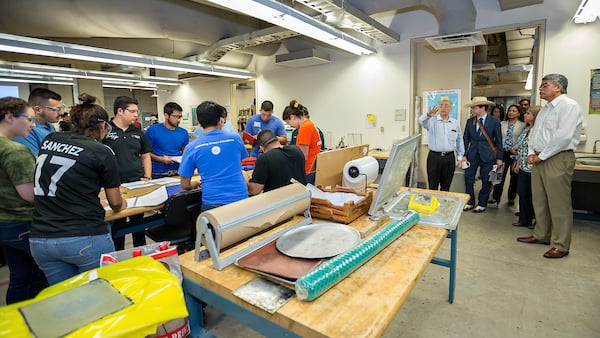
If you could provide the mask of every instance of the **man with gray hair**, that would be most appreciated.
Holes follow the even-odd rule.
[[[548,102],[537,116],[535,126],[531,131],[529,138],[527,162],[533,165],[531,177],[532,193],[536,224],[533,235],[525,237],[518,237],[516,241],[532,244],[552,244],[552,248],[543,255],[547,258],[561,258],[569,254],[573,221],[573,213],[571,197],[571,184],[574,171],[575,159],[574,151],[579,141],[583,119],[581,108],[577,102],[566,96],[568,81],[564,75],[558,74],[550,74],[543,77],[539,89],[540,97]]]

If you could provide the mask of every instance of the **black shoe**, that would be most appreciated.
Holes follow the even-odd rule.
[[[515,200],[509,200],[508,203],[509,206],[513,206],[515,204],[514,201]]]
[[[513,214],[516,216],[520,216],[520,212],[518,211]]]
[[[463,211],[469,211],[474,209],[475,207],[475,205],[473,205],[467,204],[463,209]]]

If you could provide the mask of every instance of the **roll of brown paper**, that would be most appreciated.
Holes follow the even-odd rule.
[[[310,195],[302,184],[295,183],[245,199],[240,201],[203,212],[199,217],[206,217],[214,228],[216,245],[219,250],[246,239],[259,232],[303,212],[310,207]],[[277,203],[284,207],[276,207]]]

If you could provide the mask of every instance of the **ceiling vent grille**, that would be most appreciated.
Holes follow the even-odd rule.
[[[279,65],[291,67],[302,67],[311,66],[329,63],[331,62],[330,59],[329,54],[315,49],[306,49],[298,51],[284,54],[276,55],[276,64]]]
[[[471,32],[469,33],[464,33],[449,35],[426,38],[424,39],[436,50],[441,50],[459,48],[472,47],[482,45],[486,45],[486,42],[481,32]]]

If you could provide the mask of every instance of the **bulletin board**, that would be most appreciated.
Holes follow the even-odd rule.
[[[425,91],[423,92],[422,113],[424,114],[431,110],[433,107],[437,106],[442,98],[447,98],[452,104],[452,109],[449,114],[450,117],[460,122],[460,113],[461,107],[460,103],[461,91],[460,89],[450,89],[448,90],[441,90]],[[424,128],[422,128],[421,134],[422,132],[421,144],[427,145],[428,143],[427,130]]]
[[[600,69],[592,69],[591,72],[590,95],[589,110],[589,114],[600,114]]]
[[[427,113],[430,109],[439,104],[440,99],[444,97],[449,99],[452,104],[452,109],[450,113],[450,117],[456,120],[460,121],[460,110],[461,108],[460,103],[461,89],[453,89],[449,90],[445,90],[423,91],[423,113]]]

